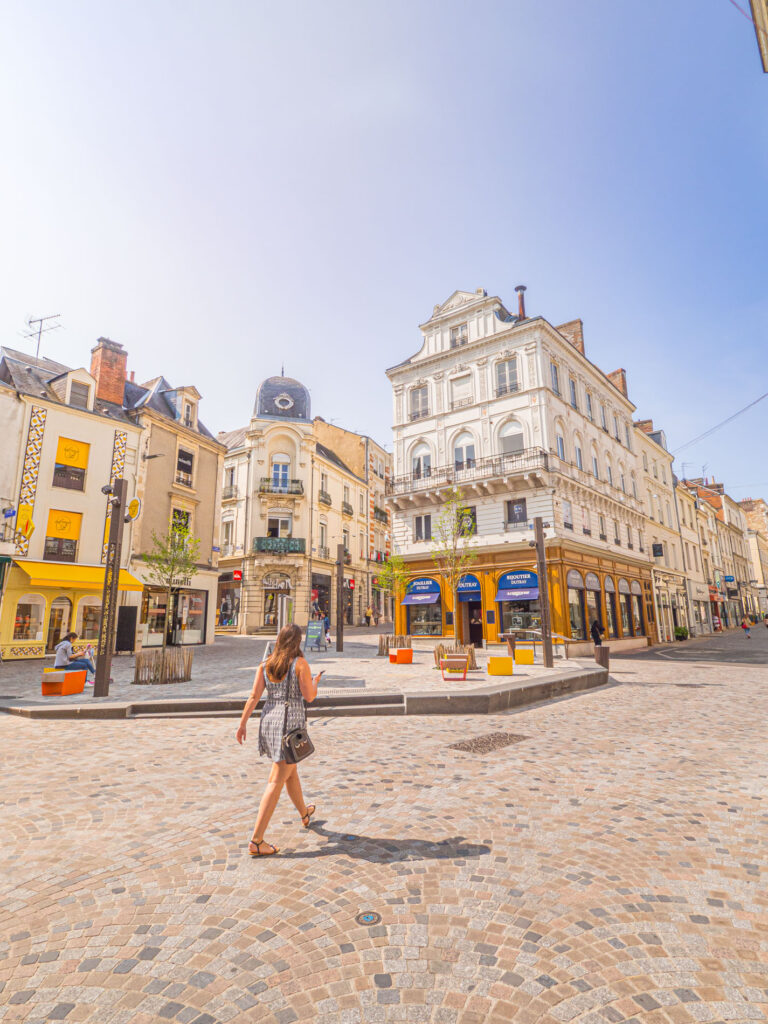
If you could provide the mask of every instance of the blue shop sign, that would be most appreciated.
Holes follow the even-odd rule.
[[[514,571],[503,574],[498,581],[495,601],[508,601],[537,600],[539,595],[537,573],[529,571]]]
[[[732,575],[725,575],[724,578],[725,582],[730,583],[736,582],[735,581],[735,577]]]
[[[457,586],[458,597],[461,602],[477,601],[481,600],[481,587],[478,578],[473,574],[465,574],[460,580]]]
[[[414,579],[407,585],[406,594],[402,602],[403,605],[430,604],[437,603],[440,597],[440,585],[436,580],[426,577]]]

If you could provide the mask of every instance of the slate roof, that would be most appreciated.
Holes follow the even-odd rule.
[[[11,385],[17,392],[35,397],[43,397],[50,401],[61,404],[61,400],[50,384],[73,369],[50,359],[41,359],[3,346],[0,350],[0,379]],[[124,408],[116,404],[97,398],[94,404],[94,413],[125,421],[131,420]]]
[[[309,422],[311,415],[311,401],[308,389],[296,379],[284,376],[272,376],[263,381],[257,391],[253,415],[260,418],[281,418]],[[287,398],[290,404],[286,407],[277,404],[275,399]]]
[[[222,431],[218,433],[217,439],[221,444],[225,445],[228,451],[241,447],[245,444],[247,431],[248,427],[242,427],[229,431]]]
[[[50,383],[74,369],[49,359],[40,359],[16,350],[0,347],[0,378],[22,393],[47,399],[61,404],[61,400],[52,388]],[[161,376],[143,385],[129,381],[125,382],[123,406],[118,405],[97,397],[94,403],[94,413],[132,422],[136,418],[128,414],[140,412],[144,408],[149,408],[160,415],[177,422],[175,410],[164,393],[176,390]],[[196,431],[214,441],[214,437],[198,418]]]

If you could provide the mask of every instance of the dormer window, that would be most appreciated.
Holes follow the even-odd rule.
[[[71,381],[70,386],[70,391],[69,404],[74,407],[85,409],[89,409],[90,397],[90,385],[76,381]]]
[[[193,405],[189,403],[184,403],[184,425],[188,428],[194,428],[194,409]]]
[[[450,329],[450,344],[451,348],[455,348],[467,344],[468,340],[468,325],[465,323]]]

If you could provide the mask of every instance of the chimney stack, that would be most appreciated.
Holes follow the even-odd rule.
[[[626,397],[628,397],[627,388],[626,373],[625,369],[621,368],[606,374],[606,375],[613,385]]]
[[[520,285],[515,287],[515,290],[518,294],[518,319],[522,320],[526,319],[525,304],[524,294],[526,290],[526,285]]]
[[[96,382],[96,396],[103,401],[122,406],[124,398],[124,386],[126,381],[127,353],[121,344],[106,338],[100,337],[93,349],[90,371]]]

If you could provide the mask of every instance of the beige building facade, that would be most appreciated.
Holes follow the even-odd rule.
[[[273,633],[288,620],[304,627],[310,619],[328,615],[335,624],[339,600],[337,588],[338,546],[343,544],[341,606],[346,624],[360,624],[370,604],[378,618],[386,618],[391,610],[377,587],[377,568],[389,555],[389,520],[383,497],[390,464],[388,452],[370,438],[338,427],[312,415],[309,391],[299,382],[284,376],[267,378],[259,387],[249,426],[218,435],[226,448],[220,510],[221,549],[217,625],[220,632]]]

